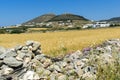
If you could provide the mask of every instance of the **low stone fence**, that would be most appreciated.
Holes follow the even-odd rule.
[[[88,80],[96,80],[97,76],[96,77],[98,64],[94,63],[97,61],[95,60],[100,60],[100,65],[110,64],[114,62],[113,56],[112,55],[114,50],[112,49],[115,49],[118,53],[120,56],[120,40],[118,39],[114,39],[116,40],[110,40],[106,41],[102,44],[98,46],[91,48],[86,48],[82,50],[84,51],[79,51],[79,50],[71,54],[68,54],[62,58],[52,58],[41,53],[41,46],[39,42],[33,41],[27,41],[25,45],[23,46],[18,46],[14,48],[10,49],[6,49],[2,47],[0,47],[0,80],[83,80],[81,79]]]

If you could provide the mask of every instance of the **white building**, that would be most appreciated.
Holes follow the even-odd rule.
[[[105,22],[96,22],[92,24],[87,24],[82,27],[84,28],[88,28],[89,27],[94,28],[105,27],[109,27],[111,25],[109,23]]]
[[[96,24],[96,27],[109,27],[111,25],[109,23],[105,22],[96,22],[95,26]]]

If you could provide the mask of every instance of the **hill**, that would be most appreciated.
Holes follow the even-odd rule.
[[[77,15],[73,14],[60,14],[62,15],[58,15],[54,17],[50,20],[48,21],[60,21],[73,20],[81,20],[88,21],[88,19],[87,19],[82,16]]]
[[[88,23],[89,20],[85,18],[82,16],[77,15],[73,14],[63,14],[59,15],[51,14],[45,14],[43,15],[42,15],[38,17],[28,21],[22,24],[23,25],[32,26],[39,25],[37,26],[50,25],[51,24],[53,26],[58,26],[62,24],[67,25],[65,24],[69,25],[74,23],[75,24],[79,24],[77,23],[81,24]],[[55,22],[55,24],[53,23],[52,24],[50,23],[49,25],[49,21],[50,22]],[[60,20],[61,23],[59,23]]]
[[[115,17],[111,18],[107,20],[100,20],[103,21],[111,22],[115,22],[119,23],[120,21],[120,17]]]
[[[47,22],[48,21],[52,18],[55,17],[55,14],[46,14],[42,15],[33,19],[26,22],[21,25],[33,25],[37,23]]]

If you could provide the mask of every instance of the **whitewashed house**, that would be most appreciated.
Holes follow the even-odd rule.
[[[96,24],[96,27],[109,27],[111,25],[109,23],[105,22],[96,22],[95,26]]]
[[[94,24],[86,24],[82,27],[84,28],[93,27]]]
[[[105,27],[109,27],[111,25],[109,23],[105,22],[94,22],[96,23],[88,24],[84,25],[83,28],[90,28],[88,27],[94,28]]]

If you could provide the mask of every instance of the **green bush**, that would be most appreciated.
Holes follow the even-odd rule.
[[[0,29],[0,34],[5,34],[7,32],[4,30]]]
[[[9,33],[13,34],[17,34],[24,33],[24,31],[22,30],[15,29],[17,30],[13,30]]]

